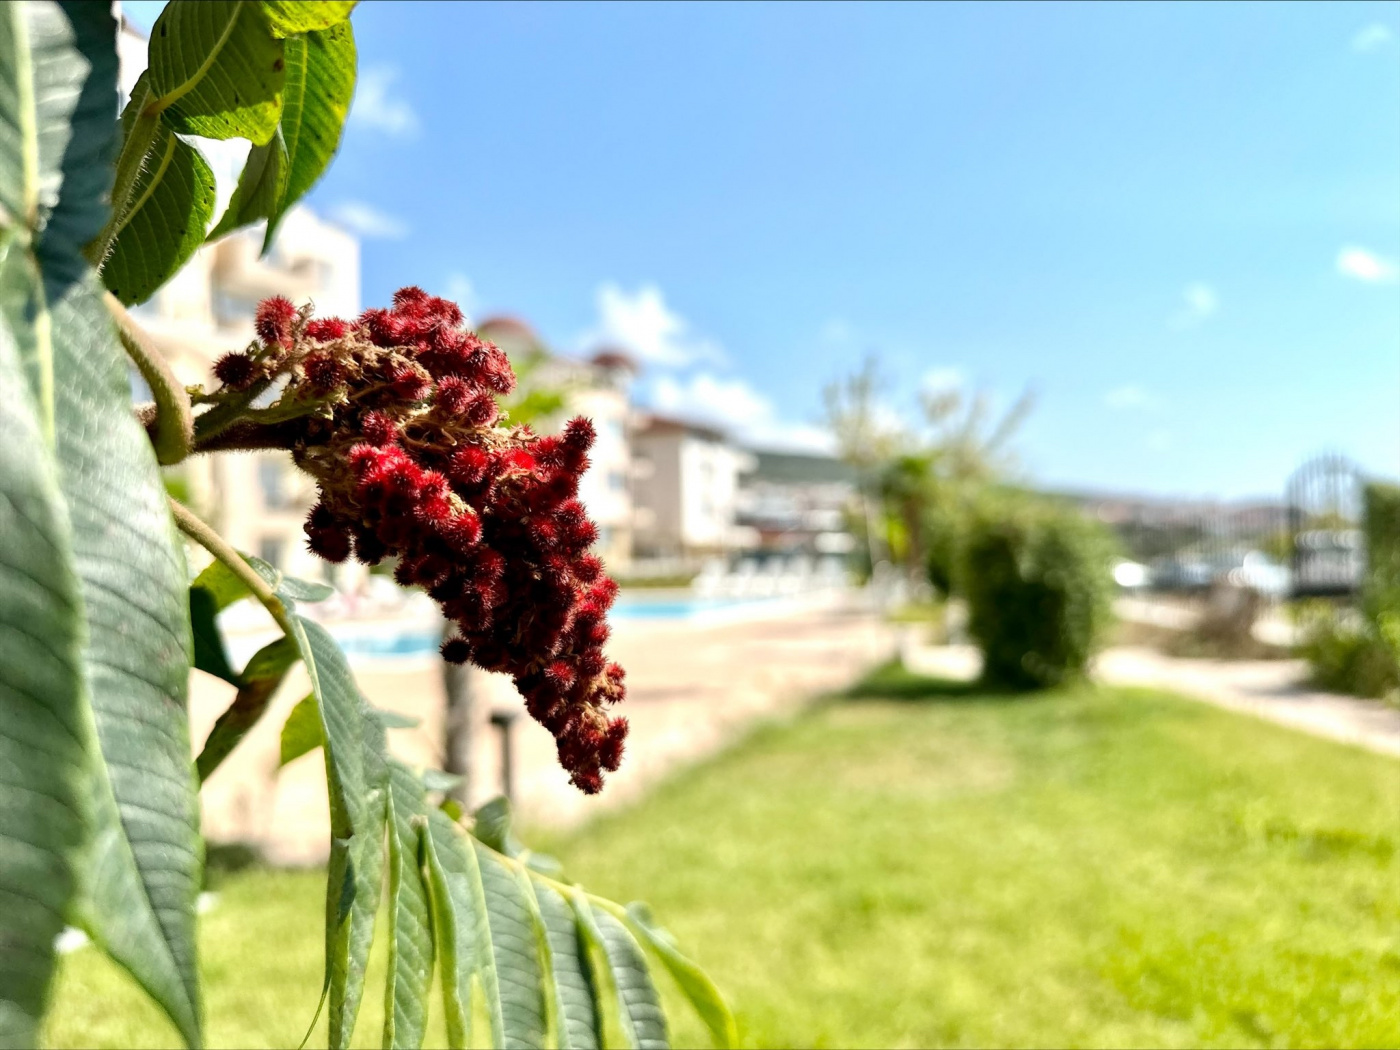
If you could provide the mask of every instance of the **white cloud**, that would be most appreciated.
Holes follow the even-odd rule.
[[[717,427],[742,444],[768,449],[830,453],[835,450],[832,437],[825,429],[808,424],[794,423],[778,418],[771,400],[756,390],[743,378],[717,376],[709,372],[700,372],[683,379],[670,375],[657,376],[649,385],[649,405],[657,412]]]
[[[407,137],[417,133],[420,124],[416,111],[406,100],[392,94],[391,89],[400,72],[392,66],[377,66],[360,71],[355,95],[349,117],[350,121],[396,137]]]
[[[823,427],[808,424],[774,421],[747,428],[741,436],[746,446],[766,451],[836,455],[836,445],[833,435]]]
[[[1392,42],[1394,38],[1394,33],[1388,26],[1379,22],[1368,24],[1352,38],[1351,45],[1353,50],[1362,53],[1371,52],[1384,47]]]
[[[372,239],[403,239],[409,231],[405,223],[396,217],[381,211],[362,201],[348,200],[332,206],[328,212],[332,219],[363,238]]]
[[[1395,260],[1388,259],[1364,248],[1353,245],[1344,247],[1339,253],[1336,260],[1336,268],[1340,274],[1366,283],[1383,284],[1396,283],[1400,278],[1400,267]]]
[[[962,389],[966,384],[968,378],[962,369],[955,367],[934,367],[925,372],[922,377],[920,385],[922,390],[929,394],[948,393]]]
[[[683,380],[671,375],[658,376],[651,385],[651,403],[659,411],[726,427],[740,427],[771,418],[773,411],[772,402],[740,378],[721,378],[707,372],[702,372]]]
[[[668,307],[660,289],[655,284],[645,284],[630,294],[614,283],[606,282],[597,291],[598,325],[585,336],[584,342],[591,345],[610,344],[619,346],[637,356],[643,363],[671,367],[679,367],[703,361],[722,361],[725,355],[714,341],[696,336],[685,319]]]
[[[1183,306],[1171,319],[1172,327],[1179,328],[1194,327],[1219,312],[1219,297],[1215,290],[1209,285],[1202,282],[1192,282],[1183,289]]]

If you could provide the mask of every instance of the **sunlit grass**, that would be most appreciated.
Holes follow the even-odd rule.
[[[571,876],[615,899],[644,898],[732,998],[746,1042],[764,1046],[1085,1045],[1388,1045],[1400,1041],[1400,763],[1174,698],[1144,692],[1084,688],[1005,700],[887,670],[859,690],[881,698],[832,701],[787,725],[765,728],[729,754],[672,780],[635,808],[566,837],[529,836],[562,857]],[[201,923],[211,1045],[296,1045],[320,992],[320,874],[255,872],[227,877],[218,906]],[[67,958],[48,1038],[55,1046],[174,1044],[174,1033],[110,965],[88,949]],[[383,956],[372,971],[358,1040],[378,1040]],[[673,997],[679,1046],[704,1044],[703,1032]],[[429,1039],[441,1042],[440,1016]]]
[[[747,1043],[766,1046],[1087,1045],[1395,1045],[1400,1039],[1400,764],[1188,701],[1139,691],[1088,689],[1002,700],[886,669],[865,690],[891,699],[834,702],[788,726],[763,731],[733,753],[668,785],[638,808],[552,846],[575,875],[603,894],[645,897],[730,994]],[[698,1030],[686,1024],[681,1041],[698,1042]]]

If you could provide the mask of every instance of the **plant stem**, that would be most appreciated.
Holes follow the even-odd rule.
[[[108,221],[98,235],[84,250],[85,256],[100,272],[116,236],[127,220],[127,211],[147,153],[155,140],[160,122],[160,113],[145,110],[150,98],[150,89],[142,77],[140,93],[128,102],[127,110],[136,113],[128,128],[125,118],[123,124],[125,132],[120,153],[117,161],[111,197],[112,211]]]
[[[207,442],[240,420],[253,402],[272,385],[276,376],[261,381],[201,414],[195,422],[195,434],[200,443]]]
[[[289,450],[299,435],[284,424],[260,424],[239,422],[217,432],[213,437],[198,436],[191,452],[199,454],[227,451],[249,451],[267,449]]]
[[[296,639],[298,632],[285,606],[268,584],[221,536],[184,506],[172,498],[169,502],[175,522],[180,531],[204,548],[234,573],[268,611],[288,636]]]
[[[116,322],[117,331],[123,345],[152,392],[156,408],[155,425],[152,437],[158,462],[163,465],[172,465],[183,461],[193,451],[194,419],[188,395],[162,355],[150,344],[148,336],[135,322],[119,301],[109,291],[103,297]]]

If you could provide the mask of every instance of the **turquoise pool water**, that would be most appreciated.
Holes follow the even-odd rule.
[[[678,621],[701,618],[730,611],[756,608],[768,603],[773,599],[735,598],[654,598],[623,596],[618,599],[609,614],[612,621]],[[332,627],[331,632],[347,654],[376,657],[409,657],[427,655],[437,651],[442,637],[436,630],[414,629],[382,633]]]

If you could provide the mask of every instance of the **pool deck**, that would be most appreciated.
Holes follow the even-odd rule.
[[[633,800],[674,770],[714,753],[761,720],[784,717],[820,693],[844,687],[865,669],[894,654],[898,631],[849,599],[830,597],[819,601],[790,600],[715,611],[687,620],[618,619],[608,651],[628,669],[629,696],[620,709],[632,726],[625,763],[600,796],[587,798],[572,788],[558,766],[551,737],[527,716],[517,721],[514,732],[516,802],[524,822],[567,826]],[[279,734],[288,712],[310,687],[300,666],[278,692],[267,714],[203,787],[202,801],[204,832],[211,841],[255,844],[274,864],[303,865],[324,862],[329,832],[322,752],[305,755],[278,773]],[[391,748],[401,757],[416,764],[440,766],[444,702],[440,662],[430,656],[355,659],[351,662],[362,690],[372,704],[422,719],[418,728],[391,730]],[[492,709],[522,707],[508,679],[478,672],[472,678],[477,691],[474,796],[480,802],[500,792],[500,739],[486,722]],[[224,683],[197,672],[191,682],[191,731],[196,752],[234,691]]]

